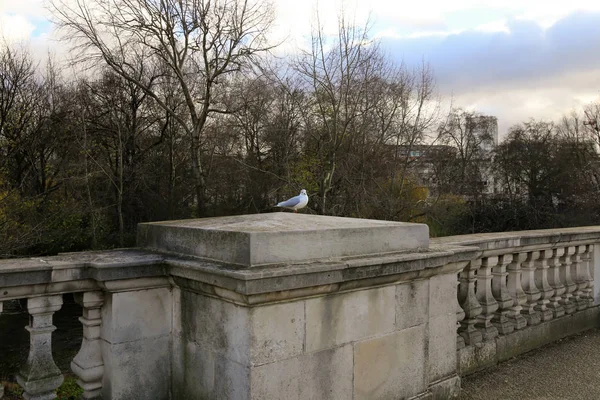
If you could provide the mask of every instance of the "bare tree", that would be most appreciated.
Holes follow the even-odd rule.
[[[495,127],[492,119],[473,112],[460,109],[453,109],[446,120],[439,128],[439,142],[449,145],[457,149],[457,166],[456,182],[457,193],[467,195],[480,193],[483,177],[482,175],[490,156],[489,152],[492,148],[494,143],[493,131]]]
[[[71,2],[64,0],[50,0],[51,9],[59,25],[66,30],[67,37],[78,52],[80,61],[104,60],[117,74],[138,86],[185,129],[190,138],[190,148],[198,215],[203,215],[205,207],[204,197],[206,173],[203,162],[205,128],[207,121],[212,114],[229,112],[219,101],[219,90],[226,82],[228,76],[237,72],[271,47],[267,43],[265,35],[273,20],[272,7],[267,3],[242,0],[77,0]],[[186,116],[176,112],[165,101],[162,95],[166,84],[174,84],[184,97],[187,109]]]
[[[362,28],[349,23],[343,12],[338,21],[338,31],[333,39],[326,35],[317,15],[316,26],[312,35],[312,45],[310,51],[304,52],[295,64],[295,68],[304,79],[308,92],[312,92],[313,97],[311,113],[307,113],[308,118],[305,124],[310,141],[319,163],[318,179],[319,211],[322,215],[328,213],[327,197],[334,187],[334,180],[341,149],[348,141],[365,110],[365,101],[368,97],[369,86],[376,77],[376,67],[382,58],[377,43],[368,39],[368,25]]]

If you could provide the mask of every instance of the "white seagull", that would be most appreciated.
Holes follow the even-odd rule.
[[[282,202],[280,202],[274,207],[279,207],[294,210],[295,213],[299,209],[304,208],[307,204],[309,199],[305,189],[302,189],[299,195]]]

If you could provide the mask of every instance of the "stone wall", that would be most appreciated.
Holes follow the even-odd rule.
[[[246,307],[185,290],[181,290],[181,324],[180,349],[175,360],[182,377],[175,384],[174,398],[281,399],[365,399],[404,398],[435,393],[437,398],[444,398],[459,391],[459,379],[456,374],[456,305],[446,300],[445,296],[454,292],[456,284],[454,273],[414,281],[278,303]]]
[[[52,314],[62,307],[62,293],[73,293],[82,307],[83,339],[81,349],[70,365],[89,399],[101,392],[104,399],[373,399],[406,398],[448,399],[459,392],[461,374],[471,373],[570,334],[598,326],[598,287],[593,280],[600,272],[600,227],[592,227],[454,237],[428,241],[423,225],[276,213],[265,215],[141,225],[139,249],[79,253],[25,260],[0,260],[0,312],[2,300],[26,298],[31,321],[27,329],[35,343],[18,377],[29,397],[50,396],[62,379],[62,372],[54,364],[49,344],[52,333]]]
[[[105,303],[102,309],[102,326],[100,336],[102,343],[102,357],[104,364],[103,399],[149,399],[166,400],[170,398],[171,382],[171,341],[173,310],[172,293],[170,286],[132,291],[109,292],[105,296]]]

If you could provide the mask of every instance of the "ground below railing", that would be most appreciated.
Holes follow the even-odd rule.
[[[518,400],[525,399],[529,400],[588,399],[600,399],[600,382],[598,378],[598,371],[600,367],[600,329],[594,329],[558,341],[542,347],[472,375],[462,378],[462,390],[459,400],[488,400],[493,399]]]

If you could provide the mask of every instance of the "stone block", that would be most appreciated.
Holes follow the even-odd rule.
[[[545,322],[534,326],[528,327],[520,331],[516,331],[509,335],[503,336],[497,338],[497,357],[500,362],[527,352],[565,337],[579,333],[583,331],[597,327],[598,309],[594,308],[589,310],[588,309]]]
[[[343,344],[373,336],[379,336],[394,330],[395,310],[395,286],[388,286],[374,289],[357,291],[306,300],[306,352],[317,351],[338,346]]]
[[[354,344],[354,400],[371,399],[392,399],[409,398],[420,394],[426,390],[425,376],[425,327],[421,325],[400,331],[381,337],[369,339]]]
[[[461,387],[461,382],[460,377],[455,375],[431,384],[430,383],[429,390],[431,393],[431,400],[445,400],[457,398],[459,396]]]
[[[525,329],[519,331],[515,331],[509,335],[501,336],[496,339],[497,343],[497,358],[499,362],[504,361],[522,354],[542,345],[544,341],[543,337],[548,333],[549,324],[542,324],[525,328]],[[542,337],[538,337],[541,332],[543,333]]]
[[[217,355],[209,349],[198,345],[194,342],[181,342],[179,355],[173,357],[173,369],[174,373],[173,398],[178,399],[192,399],[215,398],[215,394],[216,390],[215,385],[216,359]]]
[[[250,368],[229,359],[207,347],[191,342],[186,342],[182,344],[181,366],[182,376],[176,377],[177,383],[173,388],[173,399],[223,399],[248,400],[250,396]]]
[[[277,400],[281,399],[290,400],[319,399],[352,399],[353,381],[353,349],[351,344],[336,348],[303,355],[253,368],[251,373],[252,391],[251,400]]]
[[[293,357],[302,353],[304,344],[305,325],[304,316],[304,301],[294,302],[251,308],[251,346],[250,353],[252,365],[259,365]]]
[[[148,399],[165,400],[170,399],[171,360],[170,355],[170,339],[167,335],[159,338],[144,339],[138,341],[113,344],[102,341],[102,353],[105,366],[104,371],[102,395],[104,399],[111,399],[144,400]]]
[[[497,364],[497,347],[496,340],[490,340],[492,341],[483,342],[468,346],[462,349],[457,352],[458,358],[458,368],[460,376],[464,376]]]
[[[184,341],[195,342],[212,349],[226,358],[244,365],[250,365],[250,334],[251,330],[250,319],[250,309],[217,299],[187,291],[182,289],[181,296],[181,311],[182,337]]]
[[[428,225],[386,221],[286,213],[261,214],[138,224],[138,246],[155,250],[196,256],[247,267],[252,267],[271,264],[290,263],[311,260],[377,254],[429,248]]]
[[[439,316],[435,317],[429,319],[428,342],[428,358],[427,362],[428,368],[428,382],[435,381],[456,374],[457,362],[456,335],[456,314]]]
[[[158,288],[153,289],[111,293],[107,293],[105,305],[102,309],[102,320],[101,335],[102,339],[114,344],[162,336],[170,334],[172,325],[172,298],[170,288]]]
[[[457,284],[458,282],[456,274],[444,274],[431,277],[429,281],[429,313],[430,317],[433,317],[450,314],[450,313],[455,314],[458,308],[457,291]]]
[[[396,286],[396,330],[402,330],[414,326],[423,324],[427,322],[429,305],[429,280],[417,280],[406,283],[400,284]]]

